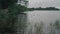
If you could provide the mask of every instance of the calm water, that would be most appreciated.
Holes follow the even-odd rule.
[[[31,11],[27,12],[28,19],[28,23],[30,23],[29,28],[28,26],[28,30],[29,32],[32,28],[32,33],[36,34],[35,33],[35,31],[36,31],[34,26],[36,23],[40,23],[42,20],[43,24],[44,24],[43,29],[44,34],[49,34],[49,25],[52,21],[53,24],[56,20],[60,20],[60,11]],[[31,32],[30,31],[30,33],[31,33]],[[56,32],[56,34],[57,34],[57,33]]]
[[[60,11],[30,11],[32,12],[28,12],[28,18],[30,22],[40,22],[41,20],[45,22],[47,21],[50,22],[48,21],[53,21],[57,19],[59,20],[60,18]]]

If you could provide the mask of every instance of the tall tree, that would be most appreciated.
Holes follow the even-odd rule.
[[[0,0],[0,7],[3,9],[5,9],[12,5],[15,5],[13,4],[17,3],[18,0]]]
[[[5,34],[6,32],[9,33],[13,34],[14,33],[15,34],[16,32],[15,31],[16,27],[15,26],[17,25],[14,25],[18,23],[17,22],[18,18],[17,20],[18,16],[17,18],[19,12],[20,14],[21,10],[22,12],[25,11],[25,7],[17,4],[16,5],[17,1],[18,0],[0,0],[0,9],[4,9],[4,10],[0,10],[0,17],[1,15],[0,20],[0,32],[1,34]],[[24,23],[19,23],[23,25]],[[20,27],[23,29],[23,26]],[[8,10],[5,10],[6,8]],[[25,26],[26,25],[24,25],[24,26]]]

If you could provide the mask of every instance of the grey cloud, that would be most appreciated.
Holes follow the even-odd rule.
[[[51,6],[54,7],[52,6],[60,8],[60,0],[29,0],[29,7],[49,7]]]

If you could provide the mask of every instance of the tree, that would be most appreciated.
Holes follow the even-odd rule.
[[[0,0],[0,7],[3,9],[5,9],[12,5],[15,5],[13,4],[17,3],[18,0]]]
[[[9,33],[14,34],[16,33],[16,26],[17,22],[18,18],[17,20],[19,12],[20,14],[22,14],[20,13],[25,11],[25,7],[17,4],[16,5],[17,1],[18,0],[0,0],[0,17],[1,15],[0,20],[0,32],[1,34],[5,34],[7,32],[9,34]],[[23,24],[25,23],[21,23],[19,24]],[[23,27],[22,25],[21,27]],[[6,9],[6,10],[5,11],[5,9]],[[25,26],[25,25],[24,24],[24,26]]]

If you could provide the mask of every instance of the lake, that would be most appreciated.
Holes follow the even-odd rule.
[[[27,12],[27,18],[29,19],[27,20],[30,25],[28,26],[28,29],[31,34],[31,31],[32,31],[33,34],[36,34],[36,30],[34,26],[36,23],[40,23],[42,21],[44,25],[42,29],[43,29],[43,34],[49,34],[50,31],[49,31],[50,29],[49,28],[50,26],[49,26],[50,23],[54,23],[56,20],[59,20],[60,21],[60,11],[48,11],[48,10],[45,10],[45,11],[37,11],[36,9],[35,11],[29,11]],[[57,30],[55,30],[56,33],[55,34],[58,34],[58,31]],[[32,30],[31,29],[32,29]],[[31,31],[30,30],[31,30]]]

